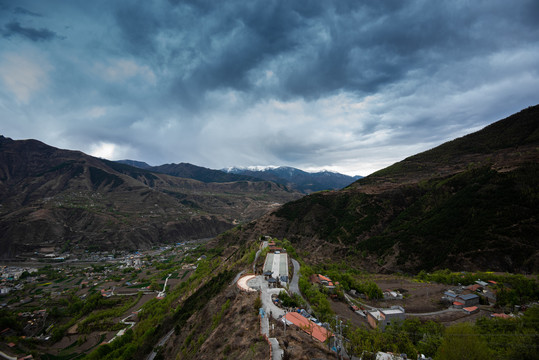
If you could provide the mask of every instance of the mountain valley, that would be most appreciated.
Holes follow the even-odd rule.
[[[57,149],[35,140],[16,141],[0,136],[0,238],[2,303],[0,310],[0,351],[14,358],[29,356],[38,359],[329,359],[339,357],[353,359],[452,358],[447,354],[478,353],[477,359],[535,359],[539,328],[538,234],[539,184],[539,106],[531,107],[468,135],[406,159],[337,190],[302,193],[314,190],[257,178],[254,173],[232,174],[181,163],[152,167],[140,162],[102,160],[79,152]]]

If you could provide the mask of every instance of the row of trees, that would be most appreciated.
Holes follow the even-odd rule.
[[[423,354],[438,360],[452,360],[469,359],[473,360],[506,359],[537,359],[537,344],[539,344],[539,306],[534,306],[527,310],[522,317],[511,319],[481,318],[475,324],[467,322],[455,324],[446,328],[442,325],[433,321],[423,322],[416,318],[407,319],[403,322],[390,325],[383,331],[347,327],[345,334],[348,340],[346,344],[348,353],[356,356],[381,351],[407,354],[408,358],[416,358],[418,354]]]

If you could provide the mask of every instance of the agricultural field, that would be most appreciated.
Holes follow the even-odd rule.
[[[2,266],[1,288],[4,289],[0,298],[0,351],[7,353],[39,354],[41,359],[75,359],[89,353],[100,345],[111,342],[127,333],[140,319],[140,312],[149,301],[161,301],[169,291],[190,278],[200,261],[206,259],[201,250],[195,248],[197,244],[164,247],[141,253],[128,254],[98,262],[25,263]]]

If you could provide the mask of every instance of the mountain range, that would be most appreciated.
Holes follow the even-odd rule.
[[[143,169],[179,177],[192,179],[204,182],[258,181],[270,181],[287,186],[291,189],[307,194],[318,191],[329,190],[336,190],[347,186],[362,177],[357,175],[353,177],[335,172],[326,171],[314,172],[307,172],[296,168],[283,166],[277,167],[232,167],[219,170],[215,170],[202,167],[187,163],[171,164],[166,164],[158,166],[151,166],[144,162],[132,160],[119,160],[118,162]]]
[[[0,135],[0,258],[11,259],[21,255],[33,256],[36,251],[53,251],[57,253],[90,250],[115,250],[144,249],[160,244],[214,236],[240,223],[247,222],[260,216],[279,205],[302,196],[299,192],[291,190],[282,185],[266,181],[249,181],[244,177],[217,172],[230,179],[226,182],[206,182],[164,174],[116,162],[96,158],[77,151],[57,149],[36,140],[13,140]]]
[[[321,192],[309,195],[288,203],[238,231],[216,239],[216,247],[223,243],[254,241],[261,233],[290,240],[293,246],[306,254],[305,261],[312,263],[346,262],[349,266],[376,272],[413,272],[445,268],[463,271],[488,270],[518,272],[537,272],[539,268],[539,222],[539,106],[533,106],[474,133],[448,142],[428,151],[415,155],[359,180],[339,191]]]
[[[303,193],[309,194],[314,192],[326,190],[337,190],[345,187],[363,177],[359,176],[353,177],[339,173],[327,171],[313,172],[307,172],[291,167],[282,166],[280,167],[249,167],[245,168],[233,167],[222,170],[232,174],[238,174],[275,182],[297,190]]]

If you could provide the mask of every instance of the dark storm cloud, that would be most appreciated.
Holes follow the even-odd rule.
[[[35,42],[49,41],[61,38],[54,32],[48,29],[44,28],[37,29],[29,27],[25,27],[21,26],[18,22],[14,21],[5,25],[3,33],[4,37],[10,38],[14,35],[18,35],[28,39]]]
[[[0,118],[7,119],[6,136],[37,137],[52,144],[112,157],[133,157],[155,164],[185,161],[216,168],[234,165],[282,165],[320,167],[340,166],[361,175],[501,118],[537,102],[539,90],[539,2],[491,0],[438,2],[426,0],[331,1],[213,0],[98,1],[18,1],[16,6],[0,0]]]
[[[18,14],[31,16],[36,17],[42,17],[42,15],[38,13],[36,13],[21,7],[17,7],[13,9],[13,13]]]
[[[537,9],[533,2],[496,6],[484,13],[483,7],[475,4],[455,2],[450,3],[385,1],[364,3],[356,1],[322,2],[270,2],[266,1],[188,2],[180,1],[162,7],[149,5],[125,6],[117,11],[116,18],[129,50],[135,54],[146,54],[156,65],[169,67],[175,77],[171,85],[171,92],[192,102],[208,91],[218,88],[229,88],[242,91],[268,92],[283,99],[294,97],[316,98],[330,92],[345,90],[363,94],[376,91],[385,86],[400,81],[410,70],[419,69],[436,72],[440,64],[490,53],[497,45],[496,38],[505,37],[508,23],[532,18]],[[512,29],[511,38],[537,36],[537,27],[529,21]],[[279,81],[275,89],[258,84],[252,78],[265,70],[272,71]]]

